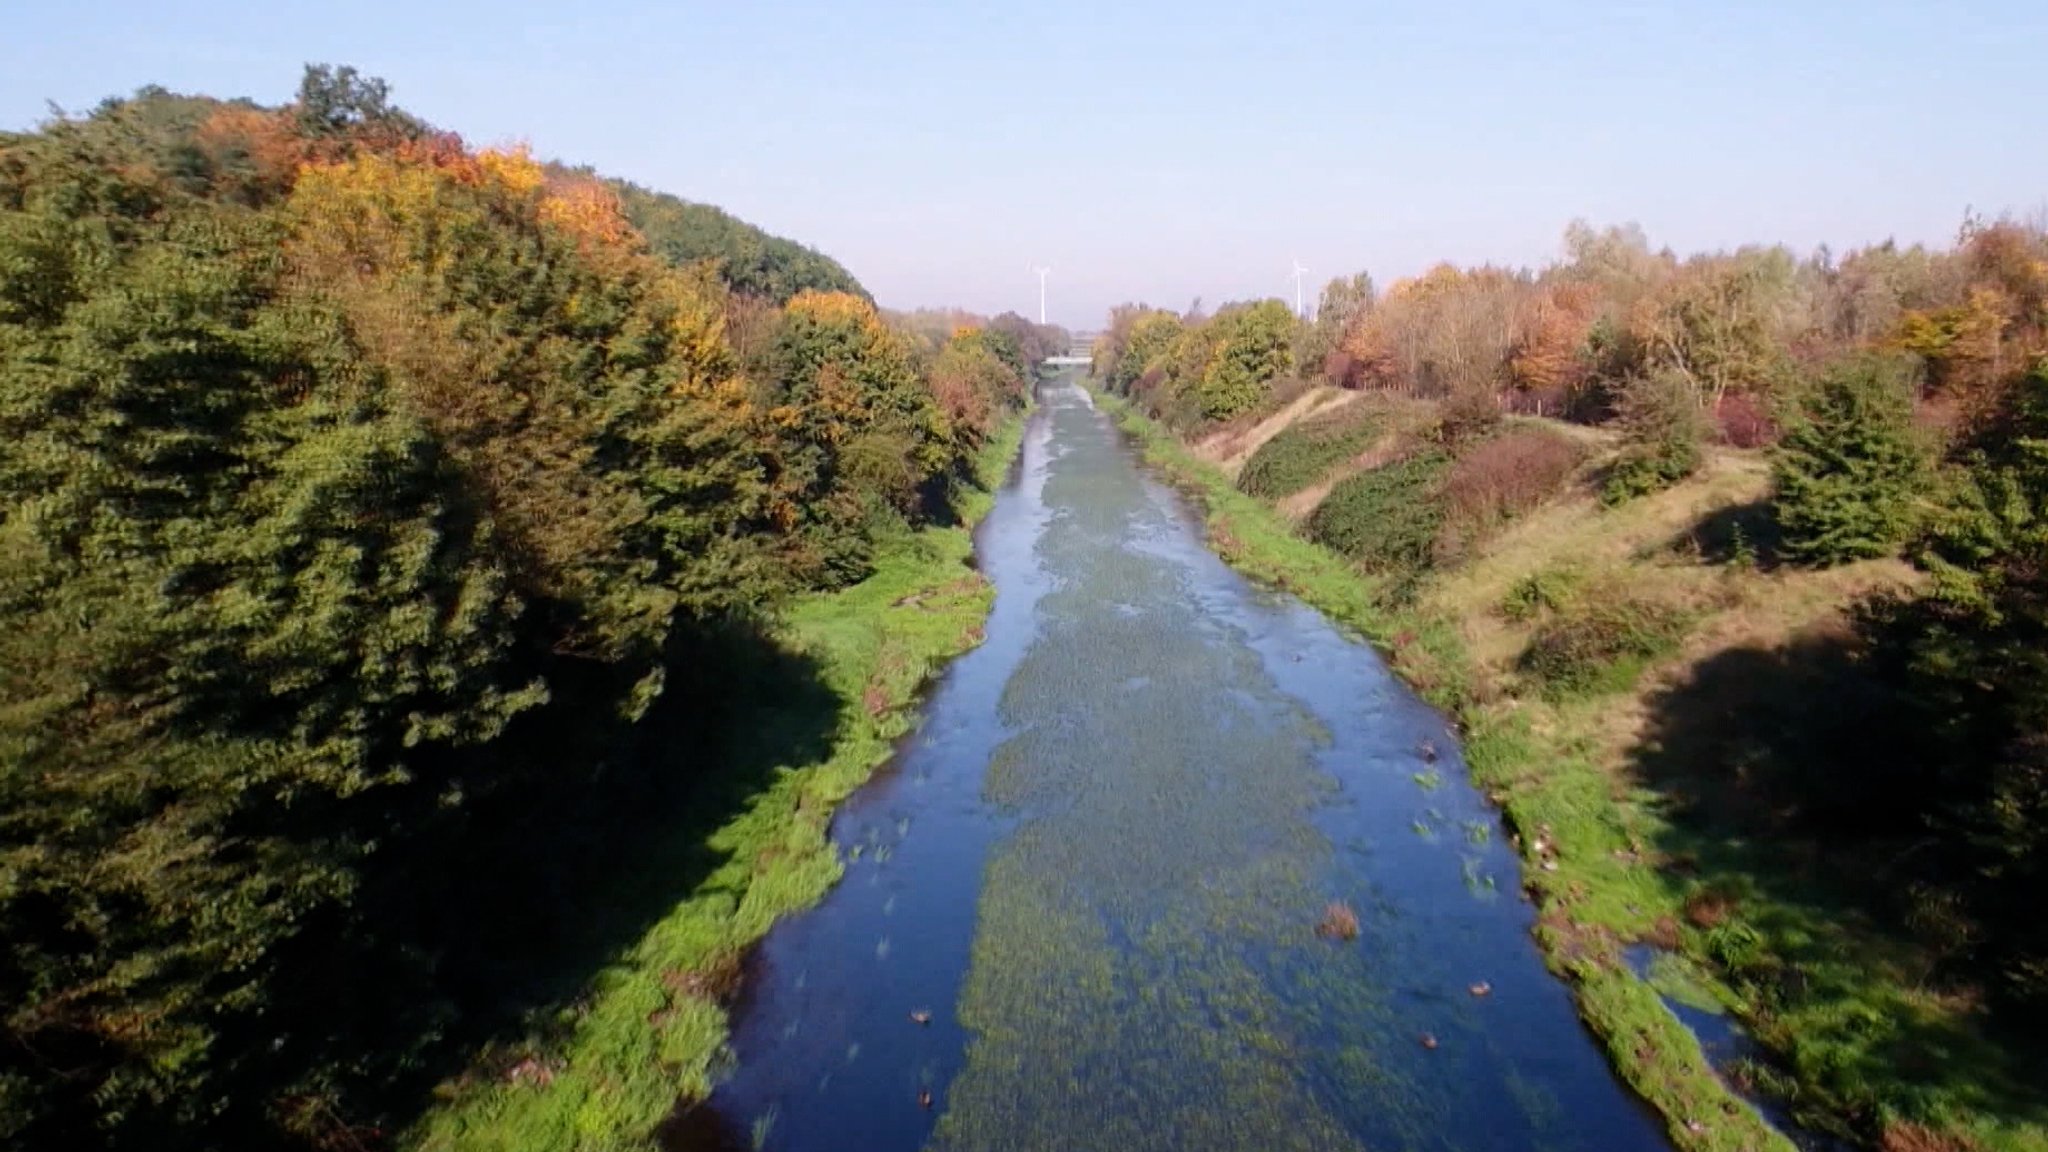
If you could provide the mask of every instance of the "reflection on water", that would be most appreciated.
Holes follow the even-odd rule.
[[[1021,468],[982,530],[980,560],[999,592],[985,645],[953,665],[897,763],[844,809],[834,831],[851,861],[846,881],[817,909],[777,927],[757,953],[748,996],[736,1013],[736,1067],[711,1100],[674,1126],[672,1145],[786,1149],[1042,1149],[1663,1148],[1657,1124],[1614,1080],[1528,939],[1530,916],[1492,814],[1467,785],[1445,723],[1396,683],[1373,654],[1291,599],[1255,590],[1211,556],[1178,499],[1142,475],[1118,435],[1076,389],[1049,388],[1030,428]],[[1355,939],[1318,935],[1316,926],[1334,902],[1357,914]]]

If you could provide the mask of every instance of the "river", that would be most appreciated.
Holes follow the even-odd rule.
[[[1614,1077],[1529,937],[1532,916],[1495,814],[1466,782],[1453,731],[1389,673],[1375,653],[1291,598],[1256,588],[1214,558],[1181,498],[1144,474],[1122,437],[1078,387],[1046,385],[1018,464],[979,533],[979,563],[998,593],[984,644],[949,668],[896,760],[846,805],[834,826],[848,874],[818,908],[779,924],[756,951],[734,1021],[734,1064],[710,1100],[676,1120],[665,1137],[672,1149],[1037,1150],[1581,1149],[1604,1152],[1667,1147],[1655,1118]],[[1336,903],[1356,913],[1356,937],[1319,929]]]

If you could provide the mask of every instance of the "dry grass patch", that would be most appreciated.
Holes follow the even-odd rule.
[[[1236,473],[1258,448],[1287,428],[1305,419],[1328,414],[1357,401],[1361,394],[1325,387],[1314,387],[1286,403],[1279,410],[1263,416],[1248,416],[1227,424],[1207,434],[1194,444],[1194,451],[1201,459],[1219,466],[1234,479]]]

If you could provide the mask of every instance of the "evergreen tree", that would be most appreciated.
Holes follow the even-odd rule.
[[[1911,377],[1898,361],[1871,357],[1834,367],[1801,398],[1797,415],[1773,453],[1774,507],[1786,555],[1806,563],[1824,566],[1895,553],[1912,529],[1914,502],[1926,473],[1924,455],[1911,426]]]

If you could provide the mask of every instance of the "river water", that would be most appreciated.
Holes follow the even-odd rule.
[[[1255,588],[1214,558],[1180,498],[1144,474],[1121,436],[1078,387],[1046,386],[1014,474],[979,533],[979,563],[998,591],[985,644],[950,667],[897,760],[845,806],[835,825],[848,874],[818,908],[779,924],[756,952],[734,1024],[735,1065],[709,1100],[675,1122],[665,1138],[676,1149],[1020,1150],[1569,1149],[1609,1152],[1666,1147],[1655,1118],[1616,1081],[1529,937],[1532,915],[1494,814],[1467,784],[1453,733],[1364,647],[1291,598]],[[1317,932],[1333,902],[1356,912],[1356,938]]]

